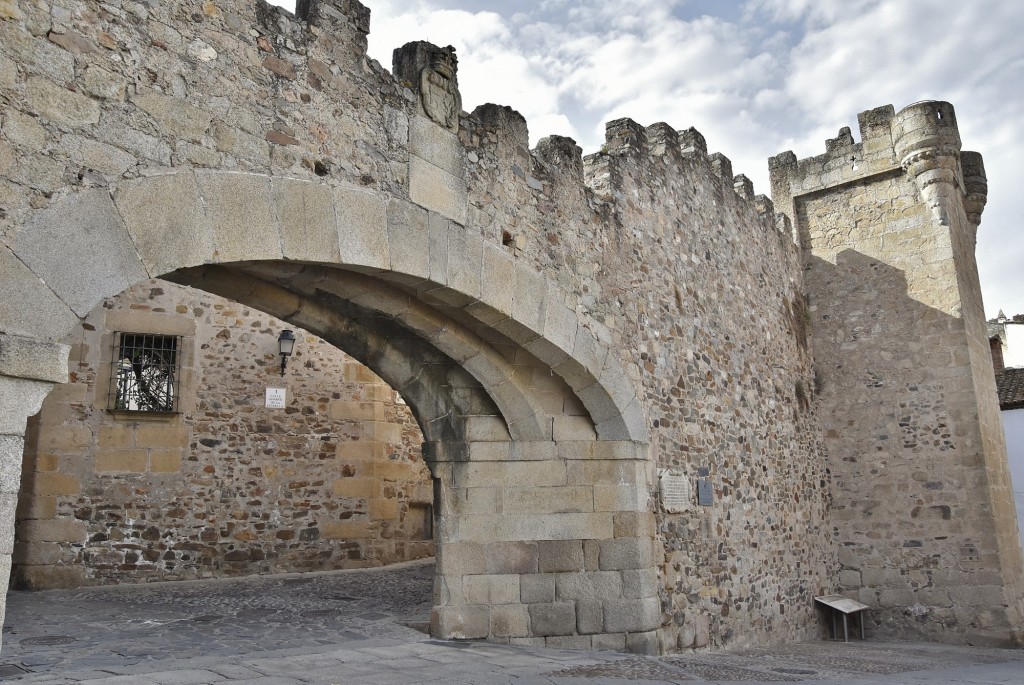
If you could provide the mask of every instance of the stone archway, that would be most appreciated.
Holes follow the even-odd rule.
[[[4,287],[23,296],[0,306],[0,362],[5,462],[16,463],[27,416],[35,412],[51,385],[65,378],[67,350],[54,342],[102,299],[146,278],[159,276],[223,295],[299,325],[350,352],[404,395],[423,427],[436,486],[438,560],[433,631],[440,636],[496,639],[547,638],[549,644],[655,650],[659,616],[645,425],[634,388],[613,355],[593,337],[555,285],[444,216],[396,198],[358,188],[252,174],[183,171],[75,193],[30,217],[1,256]],[[6,478],[3,500],[10,529],[17,495]]]

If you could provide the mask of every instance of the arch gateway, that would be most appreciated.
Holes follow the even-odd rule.
[[[872,606],[868,628],[877,635],[992,644],[1021,643],[1024,598],[1022,564],[973,252],[986,190],[980,155],[961,151],[953,107],[936,101],[861,113],[859,144],[846,128],[813,160],[784,153],[771,160],[773,205],[692,129],[610,121],[603,151],[586,157],[570,138],[547,137],[531,150],[523,117],[497,104],[462,112],[454,51],[420,42],[397,49],[391,73],[365,55],[370,11],[356,0],[299,0],[296,16],[257,0],[103,3],[66,0],[55,3],[6,2],[0,10],[0,507],[2,571],[53,531],[13,547],[13,531],[26,423],[55,385],[69,382],[66,336],[99,302],[155,276],[219,294],[307,329],[369,366],[404,397],[422,429],[434,486],[437,574],[432,630],[438,636],[647,652],[780,642],[819,635],[813,596],[841,592]]]

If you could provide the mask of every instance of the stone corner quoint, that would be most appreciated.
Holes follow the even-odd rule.
[[[769,160],[772,199],[762,195],[692,128],[610,121],[601,152],[585,156],[572,139],[550,135],[530,150],[524,117],[498,104],[463,112],[455,50],[417,41],[396,49],[390,72],[365,55],[371,12],[356,0],[299,1],[296,16],[257,0],[170,3],[0,2],[0,366],[0,516],[5,518],[0,575],[33,564],[38,577],[78,581],[59,545],[104,544],[67,512],[79,472],[148,474],[189,497],[203,426],[198,393],[167,424],[133,423],[112,457],[72,424],[77,403],[107,421],[98,369],[110,369],[113,334],[182,336],[182,360],[198,389],[207,349],[189,345],[213,324],[242,335],[239,323],[202,319],[189,304],[175,321],[154,310],[152,289],[171,282],[236,303],[254,336],[273,318],[346,353],[373,373],[366,386],[346,385],[348,361],[324,361],[311,379],[326,411],[347,402],[378,457],[406,470],[389,496],[385,463],[359,488],[343,479],[363,473],[287,481],[327,492],[317,529],[367,563],[436,554],[435,636],[653,653],[694,648],[771,644],[824,634],[814,596],[841,593],[866,603],[869,635],[977,644],[1021,643],[1024,574],[973,253],[987,188],[981,155],[962,150],[953,106],[939,101],[861,113],[859,143],[845,127],[811,160],[786,151]],[[392,523],[416,546],[362,543],[368,528],[339,518],[339,511]],[[234,533],[231,563],[271,563],[253,551],[263,538]],[[429,479],[408,452],[399,413],[416,423]],[[174,455],[139,445],[163,429],[175,445]],[[330,509],[359,490],[374,511]],[[65,423],[35,418],[44,402],[65,407]],[[239,359],[261,394],[274,376]],[[31,456],[33,491],[19,481],[23,455]],[[141,299],[121,311],[125,290]],[[327,461],[345,452],[318,447]]]

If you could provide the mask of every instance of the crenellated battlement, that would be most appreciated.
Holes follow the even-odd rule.
[[[876,177],[905,173],[915,180],[942,223],[949,222],[948,210],[941,207],[954,195],[959,196],[958,202],[969,202],[969,222],[976,227],[984,205],[987,188],[980,156],[976,153],[960,153],[961,146],[954,108],[948,102],[926,101],[910,105],[897,112],[889,105],[862,112],[858,117],[862,141],[855,142],[848,127],[842,127],[837,137],[826,141],[824,154],[801,160],[790,150],[769,158],[772,194],[781,209],[792,217],[794,198],[869,180]],[[940,201],[935,195],[941,187],[944,199]]]
[[[531,150],[526,119],[512,108],[490,103],[463,112],[455,50],[418,40],[395,49],[391,73],[366,55],[370,11],[358,0],[300,0],[294,15],[259,0],[106,3],[98,0],[18,1],[0,17],[0,283],[15,296],[0,299],[0,331],[54,346],[98,303],[132,285],[161,275],[228,293],[297,321],[318,321],[391,374],[425,412],[423,424],[449,440],[451,408],[497,419],[474,424],[472,441],[451,444],[459,462],[437,463],[438,583],[435,635],[647,652],[816,638],[815,595],[879,590],[879,616],[892,605],[889,589],[935,588],[941,579],[926,576],[936,558],[948,569],[1003,553],[992,544],[993,495],[979,486],[951,489],[929,483],[984,483],[996,471],[976,424],[979,395],[964,362],[980,368],[988,346],[970,343],[959,317],[979,319],[969,252],[988,188],[980,154],[961,152],[955,114],[946,102],[879,108],[859,115],[860,141],[845,127],[811,160],[787,151],[770,159],[773,199],[766,197],[695,129],[617,119],[607,124],[603,149],[586,156],[572,138],[548,135]],[[901,535],[848,530],[860,492],[843,492],[844,483],[873,483],[872,498],[891,510],[867,522],[899,523]],[[886,621],[961,642],[976,628],[947,612],[928,622],[890,611]],[[946,602],[976,618],[1008,613],[1005,598],[950,600],[971,576],[950,571]],[[8,364],[0,376],[10,397],[26,397],[20,366]],[[23,378],[46,384],[67,378],[62,358]],[[671,507],[648,477],[658,471],[679,479]],[[921,506],[957,519],[955,530],[929,530]],[[846,567],[874,544],[883,551],[885,566]],[[710,502],[688,502],[678,483],[712,486]],[[913,471],[867,470],[883,454],[891,465],[918,464]],[[902,511],[893,504],[903,495],[929,502]],[[839,527],[852,541],[839,556],[833,539]],[[0,523],[14,515],[11,495],[0,503]],[[833,484],[829,470],[862,468]],[[914,569],[905,562],[920,549],[929,555]],[[824,393],[841,406],[833,425]],[[836,458],[821,448],[822,435],[835,442]],[[608,596],[592,600],[595,574]],[[324,510],[324,530],[339,524]]]

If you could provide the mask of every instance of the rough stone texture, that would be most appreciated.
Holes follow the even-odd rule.
[[[15,584],[35,588],[366,567],[432,555],[430,477],[418,451],[422,437],[411,415],[393,391],[368,370],[317,338],[301,332],[286,377],[280,377],[275,338],[285,324],[220,298],[161,281],[147,281],[104,303],[68,341],[73,347],[70,382],[52,392],[31,424],[26,443],[18,535],[25,547],[15,558]],[[105,410],[112,329],[158,333],[192,331],[183,342],[181,402],[195,407],[173,418],[111,413]],[[7,446],[22,440],[1,435],[0,492],[17,493],[19,481],[7,488],[9,465],[21,472],[20,459],[12,463]],[[264,387],[287,388],[286,410],[264,409]],[[507,588],[519,602],[519,586]]]
[[[985,195],[975,199],[974,214],[967,214],[955,113],[948,103],[925,101],[896,113],[887,106],[860,115],[862,142],[855,144],[847,128],[827,144],[826,154],[799,162],[789,152],[772,159],[773,196],[794,220],[804,246],[808,288],[814,295],[806,317],[814,336],[823,431],[834,477],[833,520],[841,569],[837,579],[843,592],[871,606],[868,628],[880,636],[1010,644],[1020,640],[1024,618],[1024,576],[1019,541],[1013,532],[1015,515],[974,254],[975,235]]]
[[[394,76],[365,56],[370,13],[357,0],[300,2],[298,18],[254,0],[219,0],[216,11],[185,13],[174,3],[133,3],[131,12],[99,11],[83,0],[19,4],[22,16],[0,22],[0,100],[13,128],[0,139],[0,280],[26,298],[0,304],[2,331],[61,340],[76,317],[42,318],[65,304],[18,256],[39,215],[90,187],[106,187],[147,272],[218,293],[307,329],[364,363],[401,393],[420,420],[435,482],[436,540],[442,549],[434,627],[438,634],[527,640],[545,637],[569,645],[617,644],[630,649],[738,646],[815,637],[820,629],[812,597],[839,587],[839,549],[832,537],[862,502],[840,457],[826,456],[818,411],[841,444],[871,445],[882,402],[852,426],[834,424],[832,398],[855,398],[866,383],[854,364],[823,386],[814,380],[853,343],[861,359],[903,349],[942,376],[925,389],[898,363],[882,383],[893,405],[908,404],[884,434],[953,442],[968,462],[951,466],[944,489],[970,485],[975,508],[936,548],[961,548],[960,561],[981,566],[956,580],[1003,588],[1006,606],[1020,596],[1003,521],[1005,483],[990,429],[943,434],[973,412],[991,427],[976,344],[970,232],[957,230],[951,247],[926,246],[943,285],[922,301],[947,319],[903,317],[884,340],[853,330],[815,362],[808,303],[832,297],[828,284],[804,282],[804,256],[791,231],[808,209],[835,216],[835,227],[882,224],[913,239],[923,213],[956,226],[957,172],[948,132],[934,136],[935,157],[903,143],[931,129],[927,114],[914,111],[894,128],[884,116],[867,113],[864,163],[856,173],[840,154],[854,146],[849,131],[830,142],[832,168],[795,190],[779,185],[782,215],[694,131],[617,119],[607,125],[605,146],[584,159],[574,141],[552,135],[530,150],[526,121],[507,106],[487,105],[460,112],[453,51],[415,42],[397,51]],[[589,627],[597,608],[572,601],[530,603],[530,636],[497,636],[489,605],[466,604],[467,576],[540,572],[540,553],[517,571],[523,552],[550,540],[582,545],[585,574],[658,570],[659,597],[625,588],[601,609],[603,623],[642,631],[580,636],[577,618]],[[263,249],[271,232],[263,224],[252,256],[272,262],[220,262],[211,218],[231,212],[203,201],[208,174],[231,174],[250,199],[270,180],[270,218],[280,230],[281,259]],[[850,208],[826,190],[877,168],[895,189],[908,173],[920,179],[920,197],[904,207],[904,222]],[[668,515],[652,496],[658,467],[711,484],[712,503]],[[849,296],[891,290],[893,268],[872,261],[851,266]],[[929,517],[960,514],[952,504],[930,502],[872,520],[913,529]],[[919,537],[885,563],[921,588]],[[963,640],[1007,631],[1011,610],[1004,619],[947,633]],[[76,38],[52,42],[53,7],[75,17]],[[138,452],[105,455],[111,474],[142,468]],[[895,632],[920,626],[912,608],[881,613]],[[461,569],[442,553],[446,545],[470,545],[466,560],[485,563]],[[468,433],[472,416],[498,420],[509,433]],[[24,415],[0,394],[10,434],[23,433]],[[950,611],[976,613],[994,594],[986,589],[977,600],[954,599]],[[53,498],[71,496],[75,484],[52,478],[43,482]],[[340,537],[360,529],[360,521],[333,521],[324,534]],[[285,218],[300,205],[277,181],[303,193],[302,216],[321,226]],[[967,293],[963,311],[941,304],[954,291]],[[787,198],[802,193],[820,204],[794,210]],[[861,559],[869,556],[867,533],[850,541]],[[80,289],[65,283],[58,294],[95,291],[83,277]],[[797,162],[791,153],[772,161],[777,170]],[[235,232],[231,257],[242,258],[243,241]],[[892,549],[896,532],[873,530]],[[510,561],[510,568],[487,568],[491,557]],[[173,468],[174,455],[163,454],[160,468]],[[133,60],[108,59],[120,49]]]

